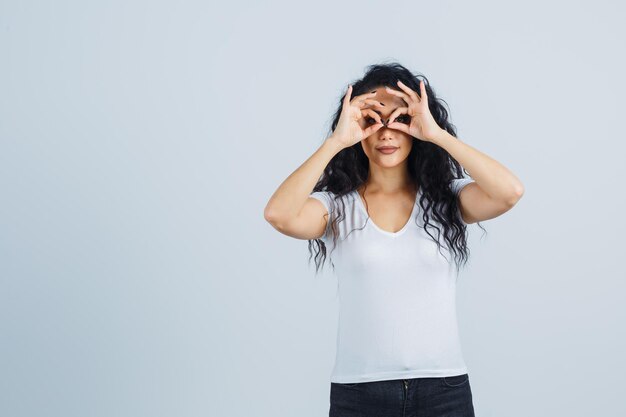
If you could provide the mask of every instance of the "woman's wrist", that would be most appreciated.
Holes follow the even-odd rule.
[[[341,140],[339,139],[334,135],[330,135],[324,142],[322,146],[325,147],[335,154],[339,153],[340,151],[344,149],[344,146]]]

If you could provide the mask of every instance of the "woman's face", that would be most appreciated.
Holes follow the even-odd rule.
[[[370,162],[386,168],[393,167],[405,161],[412,147],[414,138],[404,132],[386,127],[389,118],[394,111],[399,107],[408,107],[403,99],[387,92],[384,86],[379,86],[370,90],[377,93],[371,98],[385,105],[366,105],[365,108],[370,108],[380,115],[382,121],[385,125],[363,140],[361,142],[362,147]],[[364,129],[378,122],[367,114],[359,120],[360,127]],[[396,117],[396,122],[408,124],[411,118],[406,114],[401,114]],[[396,147],[397,149],[391,153],[385,153],[379,147]]]

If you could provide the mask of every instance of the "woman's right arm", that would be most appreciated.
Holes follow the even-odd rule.
[[[375,105],[381,104],[371,98],[376,94],[376,90],[352,98],[352,85],[350,85],[343,99],[341,114],[332,135],[327,138],[319,149],[283,182],[272,196],[266,206],[264,214],[266,220],[276,229],[284,234],[295,238],[308,240],[320,238],[324,233],[328,220],[327,211],[322,202],[309,196],[330,160],[340,151],[359,142],[383,126],[379,115],[366,106],[370,104]],[[378,122],[366,128],[359,122],[364,115],[368,115]]]
[[[345,146],[332,134],[324,142],[314,154],[310,157],[283,182],[271,197],[265,208],[264,217],[275,229],[284,234],[294,238],[310,240],[319,238],[324,234],[328,218],[326,209],[320,201],[309,196],[329,162]]]

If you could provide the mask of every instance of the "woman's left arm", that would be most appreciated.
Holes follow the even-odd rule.
[[[504,213],[512,208],[522,196],[524,192],[523,184],[503,165],[483,153],[461,141],[439,126],[430,112],[427,93],[424,81],[420,79],[420,95],[415,91],[400,81],[396,82],[401,91],[386,87],[387,92],[401,98],[407,103],[407,107],[402,107],[395,110],[390,117],[387,127],[399,130],[408,134],[419,140],[431,142],[443,148],[468,171],[475,181],[463,187],[459,194],[459,203],[461,214],[465,223],[474,223],[494,218]],[[407,114],[412,118],[409,125],[394,121],[399,114]]]
[[[430,138],[431,142],[443,148],[466,170],[475,181],[465,186],[459,194],[459,204],[462,215],[466,223],[473,223],[491,219],[497,217],[511,209],[519,200],[524,192],[524,186],[520,181],[511,171],[494,159],[458,139],[442,128],[440,133],[434,137]]]

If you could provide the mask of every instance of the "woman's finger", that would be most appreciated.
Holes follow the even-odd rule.
[[[369,92],[371,93],[366,93],[358,96],[353,99],[351,104],[355,105],[360,106],[362,102],[368,99],[370,99],[377,93],[375,92]]]
[[[352,105],[358,109],[358,110],[362,110],[365,108],[371,108],[367,106],[376,106],[380,108],[383,108],[377,100],[367,99],[361,99],[363,100],[353,102]]]
[[[387,124],[388,128],[397,130],[401,131],[410,135],[409,126],[409,125],[403,123],[397,122],[391,122]]]
[[[376,124],[366,128],[363,132],[363,138],[367,138],[368,137],[376,131],[383,127],[383,125],[381,124]]]
[[[421,97],[427,101],[428,101],[428,97],[426,92],[425,83],[423,80],[420,80],[420,85]]]
[[[385,107],[384,103],[378,101],[373,99],[371,99],[367,98],[363,100],[363,102],[368,104],[379,108],[383,108]]]
[[[401,114],[407,114],[408,116],[408,107],[399,107],[390,115],[388,124],[390,124],[394,122],[397,117]]]
[[[383,127],[383,124],[381,123],[377,123],[363,130],[363,137],[364,139],[368,137],[376,131]]]
[[[407,94],[389,87],[385,87],[387,92],[390,94],[394,95],[403,99],[407,104],[408,105],[410,105],[413,100]]]
[[[362,117],[369,116],[371,117],[379,123],[383,123],[381,118],[379,114],[373,111],[372,109],[367,108],[362,110],[361,109],[361,114],[364,116]]]
[[[414,100],[418,102],[420,102],[420,98],[417,93],[400,81],[398,79],[398,84],[400,88],[404,91]]]
[[[346,93],[344,97],[343,105],[344,109],[350,102],[350,98],[352,90],[352,85],[349,85]]]

